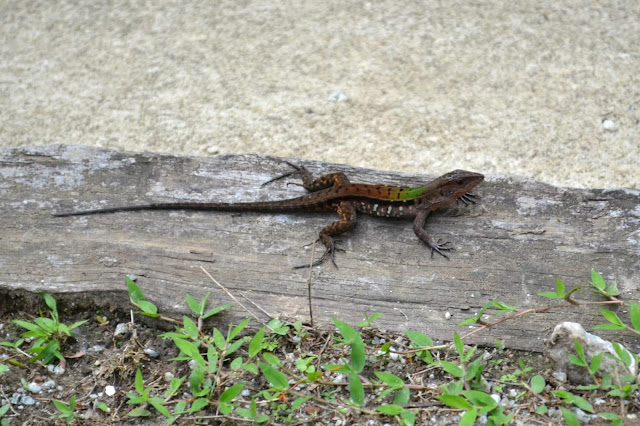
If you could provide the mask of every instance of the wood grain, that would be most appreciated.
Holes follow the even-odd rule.
[[[281,180],[261,189],[260,184],[290,169],[279,159],[249,155],[198,158],[144,153],[117,152],[85,147],[61,145],[0,150],[0,293],[3,309],[11,309],[11,300],[23,292],[47,291],[66,301],[90,300],[99,304],[127,303],[124,275],[134,274],[146,295],[165,314],[179,318],[188,313],[184,293],[200,298],[210,290],[210,305],[230,302],[230,298],[204,275],[201,266],[261,318],[269,319],[242,297],[250,299],[272,315],[308,320],[307,270],[293,270],[292,266],[309,262],[311,249],[302,247],[316,239],[319,230],[338,216],[330,213],[269,214],[172,211],[147,211],[64,218],[51,217],[52,212],[161,201],[243,201],[284,199],[300,195],[305,190]],[[475,191],[481,200],[475,206],[459,204],[428,219],[426,228],[435,236],[454,243],[450,262],[439,256],[431,258],[428,248],[414,236],[410,221],[377,219],[360,215],[356,229],[338,239],[346,253],[337,253],[338,270],[330,264],[312,270],[314,320],[328,326],[333,316],[353,324],[362,319],[364,312],[384,314],[374,325],[387,330],[419,330],[436,339],[452,340],[454,330],[465,334],[470,328],[456,329],[456,324],[476,313],[487,302],[495,300],[525,308],[550,304],[536,294],[554,290],[557,277],[565,281],[568,288],[588,283],[592,267],[610,281],[617,281],[624,302],[639,301],[640,242],[640,192],[633,190],[566,189],[514,177],[490,176]],[[572,307],[508,322],[474,337],[471,342],[490,345],[497,339],[508,347],[540,351],[544,341],[559,321],[578,321],[587,328],[604,321],[595,307]],[[352,182],[417,185],[435,177],[395,173],[307,161],[290,160],[308,167],[314,176],[339,170],[347,174]],[[236,304],[216,321],[237,322],[249,315]],[[639,342],[631,334],[616,333],[616,339],[637,350]],[[600,300],[588,290],[582,290],[577,299]],[[620,318],[628,319],[627,308],[617,308]],[[487,311],[491,321],[498,318],[494,310]]]

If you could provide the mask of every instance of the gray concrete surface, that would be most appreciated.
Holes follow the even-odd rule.
[[[585,187],[640,187],[640,1],[481,2],[341,1],[218,1],[214,2],[44,1],[1,0],[0,5],[0,146],[82,144],[115,149],[202,155],[248,152],[319,160],[391,170],[439,174],[458,167],[490,174],[513,174],[532,177],[555,185]]]

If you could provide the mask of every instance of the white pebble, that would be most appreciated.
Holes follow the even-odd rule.
[[[603,119],[602,126],[603,128],[608,131],[613,131],[617,130],[617,126],[615,122],[611,120],[607,119],[605,119],[604,121]]]
[[[27,390],[32,393],[40,393],[42,389],[41,386],[34,382],[32,382],[27,385]]]
[[[445,311],[445,319],[448,320],[450,319],[452,315],[451,314],[448,310],[446,313]]]
[[[104,391],[107,396],[113,396],[116,392],[115,386],[109,385],[105,387],[105,391]]]
[[[567,375],[565,372],[561,371],[557,371],[551,374],[557,380],[560,382],[564,383],[567,379]]]

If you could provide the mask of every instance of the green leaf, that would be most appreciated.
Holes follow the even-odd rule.
[[[144,382],[142,374],[140,369],[136,369],[135,382],[135,388],[138,393],[138,394],[142,395],[144,391]]]
[[[203,319],[206,319],[232,306],[231,304],[225,304],[213,308],[208,311],[203,315],[202,316]]]
[[[457,332],[454,332],[454,342],[456,349],[458,353],[461,358],[464,356],[464,345]]]
[[[462,393],[466,399],[474,405],[478,407],[484,407],[489,409],[483,412],[489,411],[497,406],[497,402],[488,394],[484,392],[472,390],[467,391],[463,391]]]
[[[43,297],[45,301],[45,302],[52,312],[55,312],[57,315],[57,308],[56,301],[52,296],[45,292],[39,292]]]
[[[591,404],[586,400],[579,396],[575,395],[574,396],[573,404],[585,411],[592,413],[594,412],[594,410]]]
[[[640,332],[640,303],[631,303],[630,306],[630,319],[633,327],[636,331]]]
[[[615,312],[604,309],[599,309],[599,310],[606,320],[613,324],[621,327],[624,328],[626,327],[624,323],[620,320],[616,313]]]
[[[197,412],[201,410],[209,404],[209,402],[207,398],[199,398],[194,401],[189,412],[193,413]]]
[[[187,303],[189,307],[196,315],[201,316],[203,312],[203,306],[200,305],[191,295],[187,293],[186,296]]]
[[[177,347],[190,358],[193,359],[200,368],[205,368],[206,364],[205,360],[199,352],[199,350],[195,344],[186,340],[178,338],[172,338]]]
[[[550,292],[545,292],[537,294],[540,295],[538,296],[554,299],[563,299],[565,296],[565,286],[563,282],[559,279],[557,279],[556,289],[556,293]]]
[[[149,399],[149,403],[159,412],[166,417],[170,417],[171,414],[170,414],[168,410],[164,405],[165,401],[161,398],[157,397],[154,397]]]
[[[417,331],[404,331],[405,334],[417,348],[421,348],[430,347],[433,345],[433,340],[427,335]]]
[[[134,305],[137,305],[137,302],[141,301],[145,301],[146,299],[142,291],[135,283],[135,282],[128,277],[125,277],[125,280],[131,300]]]
[[[288,381],[286,375],[280,372],[275,369],[270,365],[259,360],[259,367],[265,377],[270,383],[274,388],[281,390],[288,389],[289,387]]]
[[[87,320],[82,320],[77,322],[76,322],[72,324],[69,326],[68,327],[69,330],[72,330],[82,325],[87,322],[89,321]]]
[[[340,333],[344,339],[346,344],[350,344],[354,340],[355,336],[359,335],[351,326],[334,318],[333,320]]]
[[[477,418],[478,413],[476,408],[472,408],[464,413],[464,414],[461,418],[459,425],[462,426],[473,426]]]
[[[546,383],[543,377],[539,375],[535,375],[531,380],[530,384],[532,389],[534,393],[538,394],[542,392],[544,389],[546,385]]]
[[[580,423],[578,419],[573,412],[572,412],[564,407],[561,407],[561,411],[564,419],[568,426],[580,426]]]
[[[386,384],[391,387],[398,388],[404,386],[404,382],[397,376],[391,373],[385,372],[375,372],[374,374],[382,381]]]
[[[591,273],[591,277],[592,279],[591,284],[598,289],[602,291],[605,290],[606,284],[604,280],[600,274],[594,270],[592,268]]]
[[[218,347],[219,351],[224,349],[226,345],[226,341],[224,337],[220,331],[216,328],[214,328],[213,333],[213,338],[214,344]]]
[[[356,373],[360,373],[363,369],[365,364],[366,359],[364,343],[359,333],[354,338],[352,343],[351,358],[351,365],[353,369]]]
[[[128,414],[127,412],[127,416],[132,417],[148,417],[151,413],[147,410],[141,407],[139,407],[132,409]]]
[[[587,367],[587,366],[586,362],[582,360],[582,359],[572,354],[569,354],[569,359],[571,363],[578,366]]]
[[[292,410],[296,410],[305,402],[314,397],[312,396],[308,396],[304,397],[301,397],[296,399],[292,402],[291,407]]]
[[[235,338],[249,323],[251,319],[247,318],[237,325],[229,335],[228,340],[229,338],[229,341]]]
[[[243,362],[242,357],[237,357],[230,363],[229,367],[233,370],[238,370],[241,366]]]
[[[599,368],[604,354],[600,353],[592,357],[590,364],[589,369],[592,374],[595,374]]]
[[[463,370],[457,365],[453,363],[446,361],[441,361],[440,364],[446,372],[458,378],[463,378],[464,374]]]
[[[68,413],[74,411],[72,410],[71,410],[68,404],[62,401],[56,400],[54,398],[53,402],[56,409],[62,413]]]
[[[440,395],[435,398],[439,400],[449,407],[456,409],[461,409],[468,410],[473,407],[467,400],[460,396],[454,395]]]
[[[627,368],[631,365],[632,359],[628,351],[622,347],[619,343],[615,342],[612,342],[612,343],[614,350],[619,357],[622,362]]]
[[[593,329],[610,330],[622,330],[626,328],[627,327],[623,325],[607,324],[600,324],[595,326],[594,325]]]
[[[407,409],[402,412],[401,417],[405,426],[414,426],[416,416],[414,412],[410,410]]]
[[[189,317],[185,316],[183,316],[183,320],[184,330],[187,335],[191,338],[195,340],[199,337],[199,332],[197,326]]]
[[[227,389],[221,394],[219,398],[219,402],[225,403],[229,403],[236,397],[241,393],[246,383],[242,383],[238,383],[232,386]]]
[[[258,368],[256,364],[254,363],[245,363],[247,364],[243,364],[241,367],[243,370],[248,371],[254,374],[257,374],[258,372]]]
[[[398,405],[388,404],[390,405],[382,405],[376,408],[376,410],[382,413],[393,416],[400,415],[404,408]]]
[[[401,387],[396,393],[394,397],[394,404],[401,405],[405,405],[409,403],[410,395],[410,389],[407,387]]]
[[[233,353],[243,345],[245,341],[244,339],[239,339],[235,341],[230,345],[229,345],[225,352],[226,355],[229,355]]]
[[[358,406],[362,406],[364,402],[364,396],[365,398],[364,389],[362,383],[360,379],[356,373],[352,371],[350,375],[349,384],[349,388],[352,402]]]
[[[263,326],[253,337],[250,342],[249,347],[249,357],[252,358],[258,355],[258,353],[262,350],[264,346],[263,341],[264,341],[265,327]]]
[[[146,301],[139,301],[137,304],[133,304],[140,308],[144,314],[151,314],[148,316],[153,316],[157,315],[157,308],[153,303]]]
[[[272,365],[275,365],[281,368],[282,364],[280,361],[273,353],[269,352],[264,352],[262,355],[263,359],[268,363]]]

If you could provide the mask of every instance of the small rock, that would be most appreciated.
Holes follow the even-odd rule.
[[[114,337],[125,335],[128,331],[128,327],[126,323],[118,323],[114,332]]]
[[[604,399],[600,398],[597,398],[593,401],[593,405],[601,405],[605,403],[606,401]]]
[[[617,126],[615,122],[609,119],[606,119],[602,121],[602,126],[605,130],[609,131],[613,131],[612,132],[617,130]]]
[[[91,351],[97,353],[99,353],[105,350],[104,346],[100,345],[93,345],[95,346],[91,347]]]
[[[292,339],[293,342],[296,343],[300,343],[302,339],[301,338],[300,336],[293,336]]]
[[[38,384],[34,382],[32,382],[27,385],[27,390],[32,393],[39,393],[42,391],[42,387]]]
[[[160,357],[160,353],[157,351],[153,349],[149,348],[145,348],[144,351],[144,353],[152,359],[156,359]]]
[[[52,389],[56,387],[56,382],[53,380],[49,379],[42,384],[42,389]]]
[[[13,393],[11,399],[10,398],[10,402],[12,405],[16,405],[19,404],[22,394],[18,393]]]
[[[567,378],[567,374],[565,372],[561,371],[557,371],[551,374],[557,380],[562,383],[566,382]]]
[[[448,311],[446,311],[444,316],[446,320],[447,320],[451,319],[451,315],[452,316],[450,312]]]
[[[490,395],[492,399],[493,399],[497,402],[495,403],[499,403],[501,399],[501,396],[498,394],[496,393],[494,393]]]
[[[36,401],[30,396],[28,395],[26,395],[21,398],[21,404],[28,405],[34,405]]]
[[[250,390],[248,389],[244,389],[241,391],[241,395],[244,397],[249,397],[250,395]]]
[[[514,389],[510,389],[508,394],[510,398],[515,398],[518,394],[518,392]]]
[[[107,396],[113,396],[116,392],[115,386],[109,385],[105,387],[105,391],[104,391]]]
[[[590,421],[592,417],[579,408],[576,407],[574,411],[574,412],[576,416],[580,422],[582,424],[586,423]]]
[[[344,93],[340,92],[332,92],[327,95],[327,100],[330,102],[344,102],[348,100],[348,98]]]
[[[600,353],[609,353],[616,356],[612,343],[585,331],[579,323],[565,322],[556,326],[551,336],[545,344],[544,354],[552,363],[556,371],[565,371],[568,379],[571,383],[583,385],[592,384],[593,379],[586,368],[571,363],[569,359],[570,354],[576,355],[574,341],[577,340],[582,345],[587,363],[591,361],[592,357]],[[599,376],[606,373],[616,376],[616,368],[619,375],[637,375],[637,368],[634,357],[630,354],[631,364],[628,372],[625,366],[607,356],[603,357],[600,369],[595,373]],[[622,345],[622,349],[626,350]]]
[[[170,382],[174,377],[174,375],[173,373],[168,371],[164,373],[164,379],[166,382]]]

